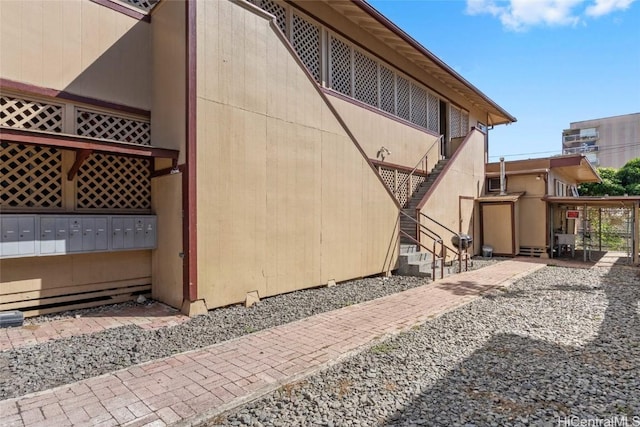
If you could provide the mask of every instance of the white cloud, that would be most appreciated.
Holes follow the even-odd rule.
[[[635,0],[591,0],[585,11],[582,7],[586,0],[467,0],[467,13],[472,15],[489,14],[498,18],[506,29],[517,31],[522,31],[534,26],[542,25],[551,26],[573,26],[578,24],[582,19],[583,14],[593,17],[602,16],[618,10],[623,10],[629,7]]]
[[[628,8],[635,0],[596,0],[594,4],[591,5],[587,8],[585,13],[590,16],[597,17],[605,15],[618,10],[624,10]]]

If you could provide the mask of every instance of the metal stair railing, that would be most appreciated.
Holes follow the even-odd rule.
[[[393,194],[399,202],[400,201],[397,192],[406,185],[408,185],[407,190],[407,196],[411,195],[411,190],[410,186],[412,177],[420,165],[424,162],[424,171],[428,174],[428,156],[435,144],[441,142],[444,136],[445,135],[440,135],[432,144],[425,153],[420,159],[411,171],[402,181],[399,185],[398,184],[393,192]],[[409,197],[406,198],[409,199]]]
[[[416,224],[417,232],[417,238],[415,238],[404,231],[400,229],[399,231],[401,235],[423,248],[428,252],[432,254],[432,279],[435,280],[436,262],[439,261],[440,265],[440,278],[444,278],[444,263],[446,259],[446,254],[447,248],[444,244],[441,237],[436,233],[431,230],[406,213],[399,210],[400,214],[410,219]],[[432,241],[432,247],[431,249],[421,242],[420,237],[423,235]],[[440,249],[438,252],[438,244]]]
[[[434,219],[425,214],[418,209],[416,209],[416,218],[418,218],[418,222],[422,225],[421,219],[423,218],[434,223],[451,234],[453,236],[457,236],[459,242],[461,241],[460,237],[460,233],[454,231],[448,227]],[[462,268],[462,260],[464,254],[465,267],[464,271],[468,271],[468,260],[469,256],[466,248],[463,250],[459,248],[455,249],[443,244],[444,246],[449,249],[456,254],[458,260],[459,266],[459,272],[463,271]]]

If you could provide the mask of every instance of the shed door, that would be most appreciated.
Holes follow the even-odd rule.
[[[511,203],[493,203],[491,204],[481,204],[482,228],[482,244],[492,246],[494,255],[515,255],[514,250],[514,228]]]

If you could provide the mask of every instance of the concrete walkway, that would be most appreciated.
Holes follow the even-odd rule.
[[[477,270],[456,275],[416,288],[364,303],[321,314],[201,349],[150,362],[68,385],[0,402],[0,426],[126,425],[135,426],[192,425],[316,372],[390,336],[399,333],[467,303],[489,290],[502,286],[545,266],[521,260],[511,260]]]

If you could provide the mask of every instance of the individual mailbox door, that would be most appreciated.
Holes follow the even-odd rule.
[[[1,238],[0,247],[0,254],[3,256],[19,255],[19,221],[17,217],[0,217]]]
[[[19,255],[35,255],[36,249],[36,233],[35,225],[36,221],[34,216],[20,216],[19,219]]]
[[[111,237],[112,241],[111,248],[114,249],[124,249],[124,225],[122,217],[113,217],[111,223],[112,221],[111,228]]]
[[[96,231],[95,230],[95,218],[82,218],[82,229],[83,233],[82,240],[82,251],[91,251],[95,250]]]
[[[144,246],[147,248],[156,248],[156,217],[146,217],[145,220],[145,239]]]
[[[83,248],[83,226],[81,218],[69,218],[69,252],[81,252]]]
[[[99,218],[95,218],[95,250],[108,250],[107,218],[97,217]]]
[[[127,249],[134,248],[134,234],[135,230],[134,223],[134,218],[124,217],[123,220],[123,228],[124,232],[123,241],[123,248]]]
[[[69,219],[64,217],[60,218],[56,218],[55,222],[56,253],[65,253],[70,250],[69,247]]]
[[[146,229],[145,224],[145,218],[139,217],[134,219],[134,247],[139,248],[145,248],[145,233]]]
[[[56,253],[56,218],[52,217],[41,217],[40,222],[40,254],[49,254]]]

